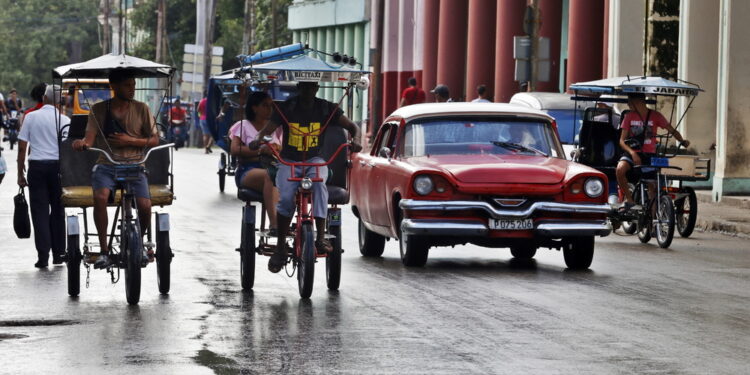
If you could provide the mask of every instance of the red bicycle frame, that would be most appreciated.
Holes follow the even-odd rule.
[[[312,218],[313,206],[312,191],[300,187],[295,196],[296,212],[295,245],[295,254],[298,260],[302,255],[302,227],[304,223],[313,221]],[[330,165],[343,149],[351,145],[348,143],[342,143],[336,150],[330,158],[322,163],[300,162],[289,162],[284,160],[275,148],[269,147],[272,153],[280,163],[291,167],[290,176],[287,181],[292,181],[301,182],[304,178],[306,168],[315,167],[315,177],[309,179],[313,182],[325,182],[319,173],[319,168]],[[301,167],[301,175],[296,177],[296,171],[297,167]],[[321,255],[316,253],[316,257],[324,257],[327,255]],[[262,143],[267,144],[267,142]]]

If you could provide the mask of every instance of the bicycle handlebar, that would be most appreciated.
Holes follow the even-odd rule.
[[[112,163],[118,165],[137,164],[141,164],[146,162],[150,155],[152,151],[172,147],[174,146],[174,143],[167,143],[169,144],[160,145],[149,149],[143,158],[143,159],[135,163],[130,163],[120,162],[113,160],[110,154],[105,150],[93,147],[88,147],[88,150],[96,151],[101,153]]]
[[[269,148],[276,159],[282,164],[294,167],[296,166],[311,167],[317,167],[326,166],[332,163],[333,161],[345,147],[352,147],[351,141],[340,145],[333,154],[328,160],[322,163],[296,162],[288,162],[284,160],[276,149],[272,147]],[[260,148],[258,146],[268,144],[272,138],[266,135],[258,144],[257,142],[258,147],[254,147],[252,142],[248,147],[252,150],[256,150]]]

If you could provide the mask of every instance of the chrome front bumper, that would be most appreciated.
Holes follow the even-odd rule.
[[[399,202],[399,207],[405,210],[420,211],[454,211],[477,210],[483,211],[490,215],[493,219],[521,219],[528,218],[537,211],[564,213],[609,214],[612,210],[611,206],[607,204],[590,204],[547,202],[535,202],[525,209],[499,209],[487,202],[481,201],[428,201],[422,200],[404,199]]]
[[[427,201],[406,199],[399,202],[399,207],[405,210],[416,211],[454,211],[477,210],[485,212],[493,219],[521,219],[530,218],[536,211],[577,214],[583,213],[590,214],[609,214],[613,208],[606,204],[586,204],[547,202],[536,202],[524,209],[498,209],[487,202],[479,201]],[[487,236],[491,231],[486,223],[480,220],[421,219],[407,219],[402,220],[401,229],[404,234],[443,236]],[[553,221],[546,220],[535,225],[533,232],[536,236],[555,238],[571,236],[608,236],[612,230],[611,226],[607,220],[593,220],[587,219],[578,221],[567,220]]]

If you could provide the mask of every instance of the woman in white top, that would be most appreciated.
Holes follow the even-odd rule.
[[[248,97],[245,107],[245,120],[236,122],[230,129],[231,144],[230,151],[231,155],[239,158],[239,164],[235,173],[235,181],[238,187],[247,188],[262,192],[265,206],[270,220],[270,232],[273,237],[276,231],[276,205],[279,199],[279,193],[272,181],[268,171],[261,166],[259,158],[261,154],[272,155],[272,151],[268,147],[274,147],[278,151],[281,144],[281,127],[273,134],[273,138],[269,145],[264,145],[257,150],[251,150],[247,145],[257,137],[258,132],[267,125],[273,113],[273,100],[266,92],[252,92]]]

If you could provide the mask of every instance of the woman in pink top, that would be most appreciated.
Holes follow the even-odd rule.
[[[238,187],[247,188],[262,192],[265,206],[270,220],[269,226],[273,237],[276,231],[276,205],[279,199],[279,193],[273,184],[267,170],[261,166],[259,158],[261,154],[273,155],[269,147],[274,147],[278,151],[281,144],[281,129],[273,134],[273,138],[269,145],[263,145],[257,150],[252,150],[246,146],[257,137],[258,132],[266,126],[270,119],[273,112],[273,103],[271,97],[266,92],[254,92],[249,95],[245,108],[245,120],[236,122],[231,128],[229,132],[231,139],[230,154],[239,158],[239,164],[235,173],[235,180]]]

